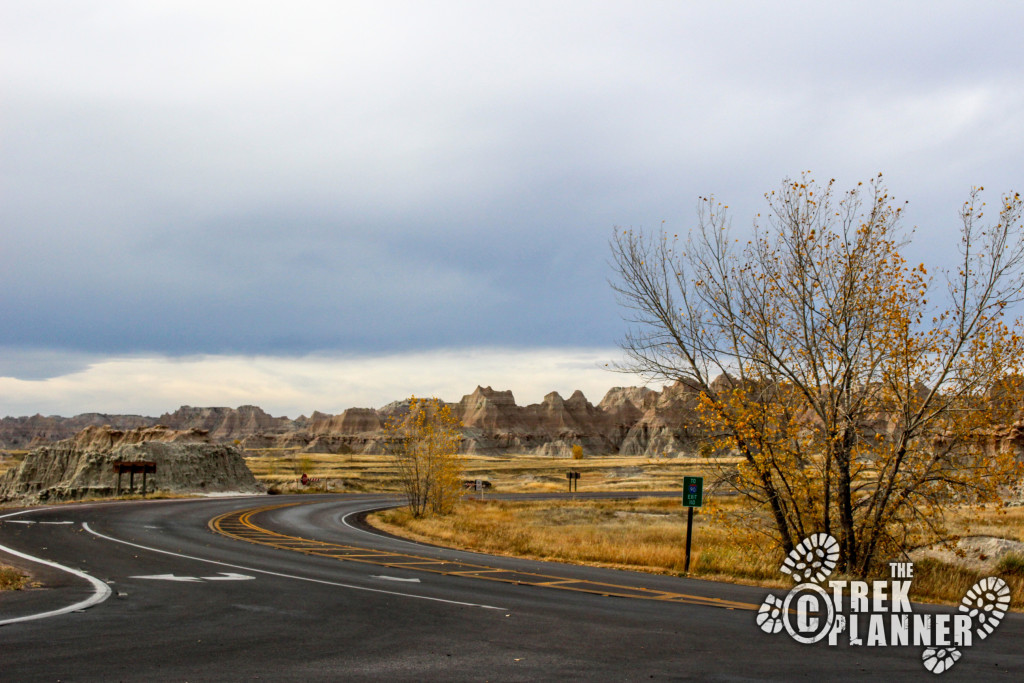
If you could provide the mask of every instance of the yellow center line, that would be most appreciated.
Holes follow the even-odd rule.
[[[759,606],[754,604],[632,586],[628,586],[499,568],[471,563],[433,558],[302,538],[272,531],[256,524],[252,519],[257,514],[305,503],[285,503],[225,513],[210,520],[209,527],[214,531],[225,536],[260,545],[347,561],[477,579],[618,597],[646,599],[724,608],[756,611]]]

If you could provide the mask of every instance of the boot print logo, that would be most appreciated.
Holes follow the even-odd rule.
[[[922,660],[927,670],[939,675],[948,670],[961,658],[964,649],[992,634],[1010,607],[1010,589],[998,576],[980,579],[963,597],[955,614],[914,614],[908,597],[913,575],[913,563],[890,563],[891,579],[869,581],[847,580],[828,580],[839,561],[839,544],[830,534],[818,533],[808,537],[789,553],[779,570],[791,576],[796,584],[784,598],[768,594],[757,613],[756,623],[764,633],[777,634],[784,630],[796,641],[809,644],[828,638],[829,645],[837,645],[841,634],[845,633],[850,645],[872,647],[901,646],[923,647]]]

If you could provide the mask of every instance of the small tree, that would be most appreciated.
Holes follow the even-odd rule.
[[[443,514],[450,513],[462,494],[463,462],[458,450],[461,440],[461,423],[451,412],[450,407],[439,399],[419,399],[411,396],[408,413],[391,418],[385,426],[389,451],[395,462],[401,484],[413,516],[420,517],[428,513]]]
[[[571,453],[572,459],[578,460],[583,459],[583,449],[582,445],[578,444],[574,444],[571,449]]]
[[[960,263],[945,276],[939,305],[932,303],[932,282],[924,265],[909,265],[900,252],[907,242],[898,228],[903,208],[894,204],[879,178],[835,198],[832,181],[822,188],[805,175],[768,194],[767,226],[755,225],[755,237],[743,245],[730,237],[727,209],[709,198],[699,201],[698,223],[685,241],[660,233],[617,230],[610,246],[619,278],[614,286],[636,325],[623,344],[628,359],[619,369],[684,384],[699,393],[703,419],[717,445],[741,456],[741,465],[727,480],[754,504],[768,512],[776,541],[787,552],[812,532],[827,532],[840,540],[842,570],[866,575],[880,555],[903,552],[915,537],[940,538],[943,508],[951,502],[992,500],[1020,472],[1013,453],[992,446],[997,434],[989,399],[1020,370],[1024,353],[1020,321],[1007,321],[1006,308],[1021,300],[1024,283],[1024,233],[1021,196],[1003,195],[995,221],[983,225],[980,187],[961,208]]]

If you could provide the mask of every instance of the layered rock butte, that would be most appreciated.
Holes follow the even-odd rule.
[[[569,455],[574,444],[580,444],[586,454],[652,454],[690,452],[695,448],[699,430],[695,413],[696,393],[679,383],[658,391],[640,387],[619,387],[611,389],[596,407],[578,390],[566,399],[552,391],[538,404],[518,406],[511,392],[479,387],[450,407],[463,424],[463,452],[493,454],[507,453]],[[407,409],[408,401],[398,401],[379,408],[350,408],[335,416],[319,412],[293,419],[271,416],[256,406],[201,408],[186,406],[157,417],[90,413],[68,418],[55,416],[9,417],[0,420],[0,449],[31,449],[72,438],[86,428],[107,426],[114,430],[135,430],[159,426],[176,431],[198,430],[212,443],[237,443],[247,449],[298,448],[311,452],[344,453],[380,453],[384,451],[384,426],[389,418]]]
[[[578,390],[566,399],[553,391],[538,404],[517,406],[512,393],[481,386],[449,407],[463,424],[462,452],[482,454],[532,454],[567,456],[576,443],[589,455],[615,454],[654,456],[694,455],[706,436],[696,411],[698,391],[678,382],[659,391],[641,387],[615,387],[595,406]],[[289,418],[271,416],[256,406],[201,408],[186,406],[157,417],[87,414],[69,418],[38,416],[0,419],[0,449],[32,448],[70,438],[85,428],[107,425],[114,430],[137,430],[159,426],[179,432],[191,432],[212,443],[239,445],[247,449],[296,448],[309,452],[338,453],[383,453],[385,422],[407,409],[408,401],[398,401],[379,408],[351,408],[337,415],[315,412],[309,417]],[[1024,426],[1014,404],[1015,418],[997,438],[1003,447],[1011,447],[1024,455]]]

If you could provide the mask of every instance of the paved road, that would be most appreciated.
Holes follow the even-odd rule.
[[[921,667],[921,647],[873,648],[798,644],[785,635],[762,634],[745,605],[760,605],[766,590],[676,578],[493,557],[430,547],[373,534],[355,524],[359,512],[393,502],[384,496],[294,496],[83,504],[36,509],[0,519],[0,545],[83,572],[79,577],[52,566],[31,565],[51,588],[0,595],[0,622],[97,602],[83,610],[0,625],[0,681],[57,680],[609,680],[706,679],[710,680],[935,679]],[[970,648],[943,680],[1021,680],[1024,675],[1024,618],[1011,614],[994,635]],[[229,513],[268,506],[279,506],[244,516]],[[29,561],[0,552],[6,561],[29,566]],[[219,517],[220,534],[208,524]]]

